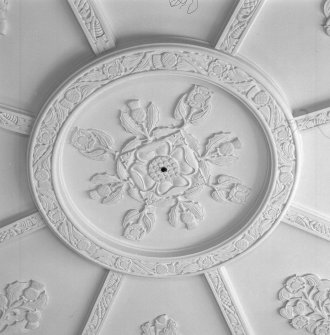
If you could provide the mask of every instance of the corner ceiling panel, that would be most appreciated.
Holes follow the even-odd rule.
[[[214,335],[220,334],[229,335],[230,332],[218,306],[206,281],[202,276],[196,276],[186,278],[166,280],[160,280],[144,279],[136,277],[131,277],[124,280],[122,284],[122,290],[117,296],[115,302],[115,309],[110,311],[109,320],[104,326],[101,335],[108,334],[112,332],[127,335],[138,332],[137,325],[141,326],[140,330],[148,321],[151,325],[156,318],[165,314],[167,318],[173,319],[177,325],[177,329],[183,334],[195,333]]]
[[[319,256],[329,254],[330,248],[329,242],[289,226],[282,222],[276,229],[268,240],[250,253],[239,260],[233,262],[226,267],[228,274],[251,328],[251,334],[268,334],[272,335],[285,334],[304,334],[303,330],[296,329],[290,325],[293,318],[286,318],[279,314],[280,310],[286,305],[287,301],[281,297],[280,292],[283,287],[291,288],[285,284],[289,279],[308,274],[316,274],[321,279],[328,279],[330,276],[329,259]],[[304,299],[306,310],[315,304],[313,297]],[[291,293],[295,287],[299,291],[298,281],[291,280],[292,285]],[[297,304],[299,296],[290,295]],[[315,288],[314,294],[318,293]],[[301,315],[305,315],[302,311]]]
[[[325,19],[323,8],[324,1],[306,0],[272,0],[266,1],[259,16],[243,44],[240,52],[243,57],[252,61],[265,71],[282,89],[285,93],[293,110],[304,110],[308,112],[327,107],[330,101],[328,88],[330,84],[330,79],[326,65],[330,56],[330,48],[329,37],[323,30]]]
[[[3,104],[26,110],[36,115],[46,100],[52,92],[67,76],[93,56],[90,49],[72,13],[69,6],[65,0],[49,1],[40,1],[36,0],[28,1],[10,0],[6,16],[7,34],[1,38],[1,44],[0,85],[0,100]]]
[[[1,157],[0,164],[0,182],[2,191],[0,194],[1,209],[0,214],[0,227],[35,210],[35,206],[29,191],[29,186],[27,182],[27,169],[26,160],[27,142],[28,140],[26,136],[13,133],[7,130],[1,129],[0,136],[1,147],[0,148]]]
[[[179,38],[194,39],[204,43],[208,43],[213,44],[219,33],[224,28],[228,16],[234,7],[233,1],[227,0],[216,1],[212,0],[174,1],[165,0],[151,1],[146,0],[138,1],[125,0],[117,1],[118,0],[104,1],[96,0],[95,3],[101,9],[105,21],[109,28],[117,38],[119,43],[136,43],[139,39],[146,41],[151,38]]]
[[[38,335],[53,334],[59,333],[65,335],[78,334],[94,300],[94,296],[98,293],[98,287],[102,282],[105,272],[100,268],[82,259],[66,248],[62,248],[62,244],[51,233],[48,229],[43,228],[18,240],[12,240],[0,245],[0,276],[2,284],[1,293],[1,298],[5,295],[9,301],[12,293],[12,300],[20,301],[15,307],[11,307],[4,313],[0,325],[11,324],[3,333],[8,334],[20,334],[29,330]],[[29,319],[32,324],[26,329]],[[30,315],[24,315],[26,311],[30,311]],[[42,317],[42,322],[38,325],[36,324]],[[46,298],[41,299],[40,294]],[[32,323],[33,317],[37,319]],[[79,272],[80,279],[76,276]],[[33,289],[28,291],[29,287]]]

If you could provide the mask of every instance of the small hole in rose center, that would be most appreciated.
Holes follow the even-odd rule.
[[[165,173],[166,171],[167,173],[167,168],[166,167],[162,167],[161,170],[161,172]]]

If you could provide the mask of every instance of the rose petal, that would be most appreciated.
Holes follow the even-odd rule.
[[[154,187],[155,181],[149,176],[148,172],[147,165],[141,164],[137,164],[131,169],[133,169],[140,174],[143,179],[145,184],[146,189],[150,189],[153,185]]]
[[[169,146],[167,142],[162,142],[164,143],[160,143],[159,147],[156,150],[156,154],[160,156],[165,156],[169,154]]]
[[[142,165],[136,165],[131,168],[131,176],[135,183],[137,187],[141,190],[145,191],[154,185],[155,182],[149,177],[146,170],[146,166]]]
[[[184,159],[183,150],[181,147],[176,147],[178,148],[175,148],[171,154],[171,156],[177,160],[179,162],[183,160]]]
[[[158,194],[164,195],[166,193],[172,188],[173,188],[173,186],[172,182],[168,181],[163,181],[158,184],[157,189]]]
[[[147,146],[142,148],[137,151],[137,158],[143,162],[147,162],[151,160],[151,159],[155,157],[155,155],[156,155],[154,151],[150,151],[149,147]]]
[[[154,186],[155,182],[149,175],[145,175],[144,178],[145,184],[148,191],[150,189]]]
[[[185,161],[181,161],[179,162],[180,168],[180,170],[181,174],[186,175],[190,174],[194,171],[193,170]]]
[[[137,151],[137,158],[142,161],[144,162],[149,161],[153,158],[158,155],[167,155],[169,150],[168,145],[167,143],[161,142],[156,142],[147,145],[138,150]]]
[[[172,179],[172,181],[174,186],[177,187],[181,187],[189,185],[188,179],[187,181],[183,176],[178,175],[176,176]]]
[[[189,166],[185,160],[184,151],[183,153],[183,148],[179,148],[176,148],[171,155],[174,159],[175,158],[178,163],[180,167],[180,172],[185,175],[192,173],[194,171],[192,167]]]

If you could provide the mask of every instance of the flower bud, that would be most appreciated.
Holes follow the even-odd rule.
[[[136,122],[139,124],[143,122],[146,118],[146,111],[142,108],[139,100],[133,100],[127,103],[127,104],[131,112],[131,116],[134,120]]]
[[[111,188],[107,185],[101,185],[97,187],[97,191],[98,193],[101,197],[105,197],[109,196],[111,192]]]
[[[228,155],[232,155],[234,152],[234,146],[231,142],[227,142],[222,144],[221,144],[218,149],[218,152],[222,155],[226,156]]]
[[[181,214],[181,218],[182,222],[186,225],[187,229],[193,229],[197,227],[197,225],[198,225],[194,215],[189,211],[188,211]]]

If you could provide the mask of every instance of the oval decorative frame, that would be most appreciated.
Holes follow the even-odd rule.
[[[247,251],[271,231],[284,213],[292,196],[297,177],[299,143],[294,127],[295,123],[287,108],[274,88],[266,88],[263,76],[246,64],[228,55],[202,47],[178,44],[156,44],[127,49],[106,55],[91,63],[75,74],[50,98],[39,115],[31,136],[29,148],[29,177],[36,204],[46,221],[55,233],[74,250],[106,268],[134,275],[159,277],[194,274],[202,272],[219,265]],[[114,81],[128,76],[157,71],[167,71],[197,77],[215,84],[242,101],[263,121],[275,151],[273,166],[274,181],[268,196],[268,202],[264,204],[258,215],[250,225],[246,226],[231,238],[220,245],[196,254],[180,257],[164,258],[133,255],[108,248],[84,233],[75,223],[69,220],[61,207],[54,190],[52,174],[52,155],[59,132],[67,119],[76,108],[92,95]],[[165,61],[170,54],[175,61],[170,63]],[[266,87],[273,87],[269,83]]]

